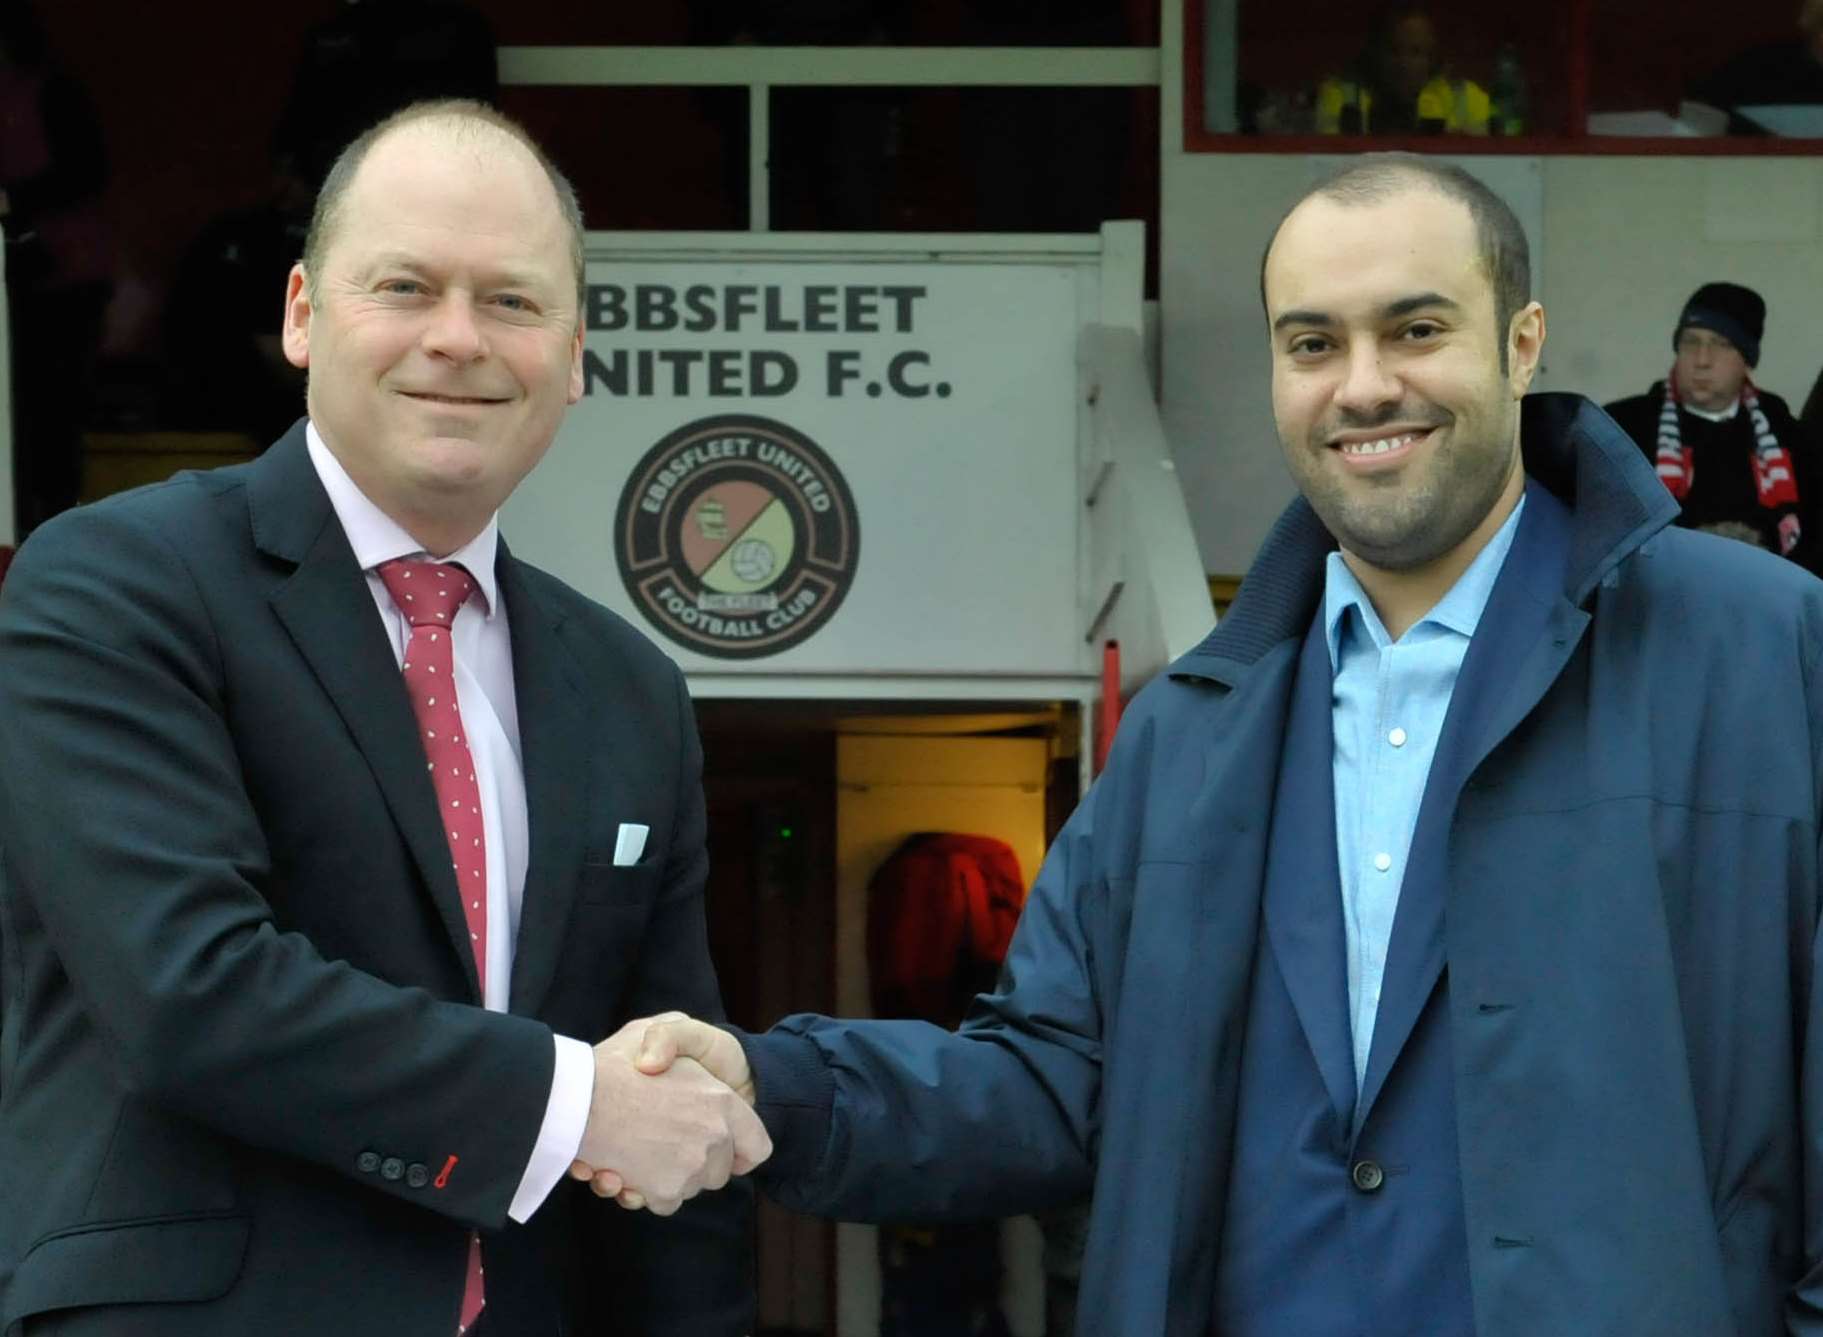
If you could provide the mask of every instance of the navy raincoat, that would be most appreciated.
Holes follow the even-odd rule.
[[[1569,504],[1572,530],[1564,571],[1530,574],[1539,615],[1450,818],[1443,940],[1470,1279],[1478,1337],[1823,1337],[1823,1002],[1818,996],[1818,849],[1823,741],[1823,582],[1750,546],[1668,526],[1677,508],[1632,443],[1595,406],[1570,395],[1535,395],[1525,403],[1522,441],[1527,474]],[[1094,1193],[1078,1311],[1083,1337],[1205,1337],[1209,1332],[1268,830],[1294,663],[1320,601],[1330,536],[1301,500],[1279,520],[1223,625],[1134,700],[1105,773],[1056,840],[1030,896],[1000,985],[953,1035],[922,1023],[790,1018],[765,1036],[744,1036],[776,1152],[761,1185],[787,1207],[851,1220],[928,1219],[1016,1214]]]

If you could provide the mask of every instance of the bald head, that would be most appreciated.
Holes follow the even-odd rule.
[[[567,233],[570,258],[575,277],[578,313],[583,309],[585,292],[583,244],[584,223],[574,188],[520,124],[490,106],[469,100],[450,99],[416,103],[379,122],[354,140],[335,159],[318,193],[301,261],[312,298],[328,252],[346,216],[348,196],[377,145],[399,139],[404,141],[394,147],[407,149],[415,139],[427,147],[471,150],[480,161],[519,157],[538,170],[549,184],[554,206]]]
[[[1479,263],[1491,287],[1496,325],[1503,336],[1514,315],[1531,301],[1529,249],[1522,226],[1506,202],[1468,171],[1425,155],[1389,152],[1363,155],[1316,182],[1283,214],[1262,255],[1260,273],[1262,307],[1270,313],[1266,284],[1268,260],[1286,222],[1308,202],[1318,198],[1346,207],[1378,204],[1411,191],[1430,191],[1465,208],[1473,226]]]

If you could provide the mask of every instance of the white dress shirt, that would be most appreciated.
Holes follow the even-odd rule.
[[[462,565],[480,591],[459,609],[451,628],[458,705],[467,732],[481,798],[486,864],[488,934],[484,1004],[489,1010],[506,1012],[527,870],[529,825],[514,682],[509,620],[500,605],[495,570],[498,530],[496,516],[476,538],[442,560]],[[380,564],[399,557],[429,559],[421,545],[358,489],[311,423],[306,428],[308,453],[366,579],[397,661],[402,663],[410,628],[376,571]],[[552,1088],[537,1142],[508,1212],[514,1221],[526,1221],[564,1174],[579,1149],[591,1102],[594,1072],[592,1048],[580,1040],[553,1035],[556,1057]]]

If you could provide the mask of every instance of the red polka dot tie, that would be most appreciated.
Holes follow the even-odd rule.
[[[485,997],[487,946],[486,845],[476,773],[458,705],[451,634],[457,611],[476,589],[474,579],[459,566],[397,559],[381,564],[376,571],[411,627],[402,664],[404,681],[419,727],[469,932],[479,980]],[[457,1331],[461,1335],[475,1322],[485,1304],[479,1237],[471,1233],[467,1275]]]

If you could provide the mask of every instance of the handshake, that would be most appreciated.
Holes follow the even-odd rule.
[[[741,1045],[727,1032],[675,1011],[628,1023],[594,1048],[594,1090],[589,1116],[570,1176],[588,1181],[596,1195],[615,1199],[622,1207],[670,1215],[697,1192],[722,1188],[732,1175],[748,1174],[771,1154],[772,1142],[753,1108],[754,1092],[751,1074]]]

